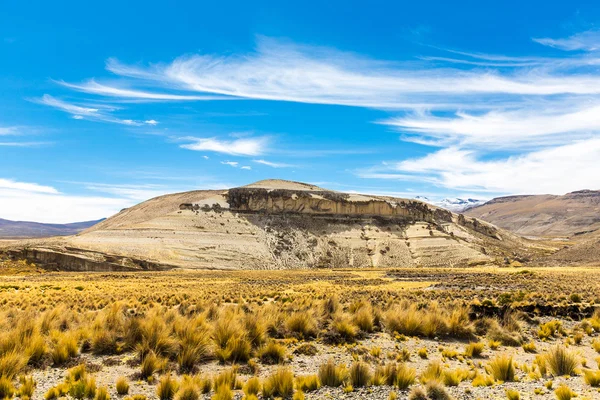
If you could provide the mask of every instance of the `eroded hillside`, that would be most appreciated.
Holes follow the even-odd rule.
[[[166,267],[239,269],[270,269],[336,267],[455,267],[528,261],[533,256],[550,251],[477,219],[455,214],[419,201],[386,197],[340,193],[305,184],[285,181],[262,181],[251,185],[222,191],[198,191],[162,196],[125,210],[79,235],[63,239],[22,242],[13,250],[43,261],[48,252],[68,255],[69,259],[80,256],[97,263],[101,270],[104,262],[111,269],[154,269],[159,266]],[[50,263],[60,269],[60,260]]]

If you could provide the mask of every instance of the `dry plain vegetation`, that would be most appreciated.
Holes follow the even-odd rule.
[[[257,399],[466,399],[585,399],[600,398],[600,312],[595,312],[595,305],[600,303],[600,269],[514,269],[510,268],[345,270],[257,271],[179,271],[148,273],[48,273],[26,263],[0,262],[0,398],[45,399]]]

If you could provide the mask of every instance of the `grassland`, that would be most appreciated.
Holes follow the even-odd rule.
[[[599,397],[600,313],[594,311],[600,300],[600,269],[516,269],[508,268],[255,271],[179,271],[148,273],[49,273],[31,265],[6,261],[0,263],[0,398],[161,399],[305,398],[309,399],[344,398],[390,399],[499,398],[567,398],[575,392],[582,399]]]

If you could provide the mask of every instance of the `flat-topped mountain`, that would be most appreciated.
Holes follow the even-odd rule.
[[[373,267],[466,266],[503,263],[515,259],[523,260],[547,250],[528,241],[475,218],[453,213],[417,200],[338,192],[303,183],[278,180],[265,180],[246,186],[224,190],[195,191],[161,196],[127,209],[79,234],[68,238],[25,242],[13,250],[47,264],[67,264],[73,269],[123,269],[184,267],[188,268],[261,269],[339,267]],[[75,259],[87,259],[84,264]]]

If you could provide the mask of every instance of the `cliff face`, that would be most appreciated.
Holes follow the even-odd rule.
[[[357,195],[354,199],[350,194],[326,191],[287,190],[285,189],[271,190],[260,188],[235,188],[229,190],[226,196],[231,210],[267,213],[296,213],[305,214],[395,217],[413,221],[419,220],[433,223],[452,222],[452,214],[445,210],[430,207],[422,202],[405,200],[393,201]]]

